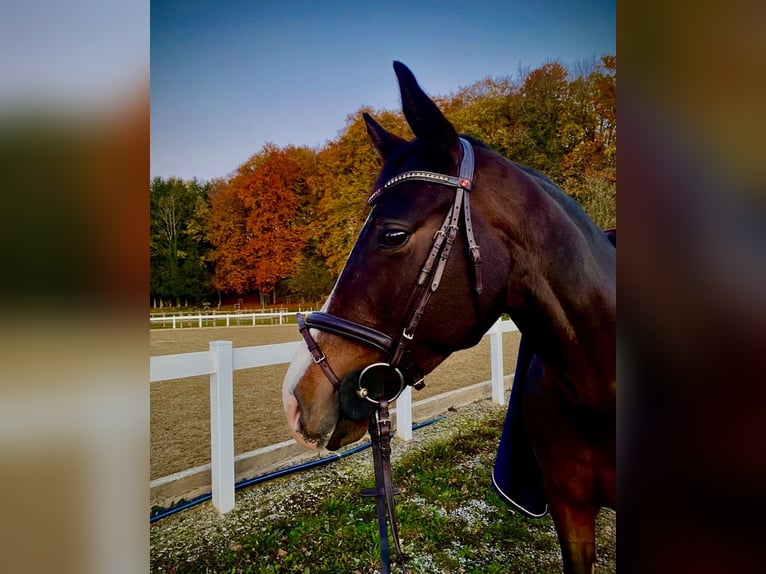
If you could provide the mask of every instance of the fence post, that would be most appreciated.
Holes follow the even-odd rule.
[[[492,399],[496,404],[503,405],[505,392],[503,378],[503,346],[501,324],[501,319],[499,319],[490,330],[491,377]]]
[[[397,400],[397,427],[396,431],[398,437],[404,440],[410,440],[413,438],[412,409],[412,388],[408,384]]]
[[[209,346],[212,357],[213,372],[210,376],[211,455],[212,499],[213,504],[220,513],[226,513],[234,508],[235,490],[233,431],[233,350],[231,341],[210,341]]]

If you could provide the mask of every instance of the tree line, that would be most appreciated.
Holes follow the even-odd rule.
[[[380,168],[377,156],[367,137],[361,112],[370,112],[383,127],[407,139],[411,136],[402,112],[364,108],[350,115],[336,138],[319,147],[266,145],[226,177],[204,182],[156,177],[150,182],[150,293],[152,305],[220,304],[223,296],[260,294],[262,304],[280,301],[319,301],[329,294],[366,215],[364,200]],[[444,97],[433,98],[458,131],[478,139],[509,158],[543,172],[579,202],[597,224],[605,228],[616,226],[616,56],[610,55],[588,64],[580,63],[568,68],[557,60],[513,77],[485,78]]]

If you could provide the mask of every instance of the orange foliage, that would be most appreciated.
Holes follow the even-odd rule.
[[[250,283],[248,270],[251,265],[244,256],[244,246],[246,242],[244,214],[244,204],[234,188],[226,182],[221,182],[210,192],[211,206],[209,217],[207,235],[209,241],[214,248],[210,256],[215,265],[213,280],[213,286],[220,292],[234,292],[240,294],[248,292]]]
[[[215,284],[221,290],[243,293],[255,288],[263,293],[271,291],[277,282],[292,273],[293,262],[305,245],[305,229],[295,221],[298,205],[296,195],[305,184],[302,169],[294,157],[294,148],[282,149],[268,143],[260,152],[241,165],[223,189],[214,196],[212,201],[210,242],[215,246],[214,258],[216,269]]]

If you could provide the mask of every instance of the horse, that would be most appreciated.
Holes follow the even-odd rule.
[[[523,385],[514,383],[520,416],[530,449],[530,464],[539,467],[542,494],[557,531],[565,573],[592,573],[595,556],[595,518],[601,506],[616,509],[616,253],[616,236],[604,234],[573,200],[541,173],[505,158],[477,140],[460,135],[416,81],[412,72],[402,63],[394,62],[405,118],[416,138],[408,141],[384,129],[368,114],[363,114],[368,134],[383,166],[367,202],[372,207],[323,310],[297,319],[307,346],[299,348],[283,380],[283,404],[294,440],[307,448],[336,450],[363,437],[375,402],[393,400],[405,385],[422,388],[425,376],[455,351],[474,346],[501,315],[507,312],[522,333]]]

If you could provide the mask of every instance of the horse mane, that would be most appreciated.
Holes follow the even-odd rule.
[[[515,161],[509,158],[502,153],[474,137],[461,134],[460,136],[468,141],[475,147],[486,149],[494,152],[514,166],[533,178],[540,187],[543,190],[555,201],[573,222],[579,222],[578,225],[591,226],[595,229],[601,230],[592,222],[578,202],[556,183],[543,173],[533,168]],[[616,233],[606,234],[611,243],[616,247]]]

